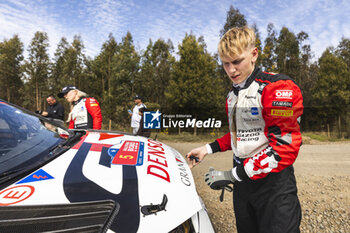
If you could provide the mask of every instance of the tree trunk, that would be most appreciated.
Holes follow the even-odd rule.
[[[330,138],[330,126],[328,122],[327,127],[327,137]]]
[[[345,119],[345,124],[346,134],[346,138],[350,138],[350,116],[349,112],[346,112]]]
[[[112,120],[110,118],[109,123],[109,131],[111,131]]]
[[[11,96],[10,98],[11,92],[10,91],[10,87],[8,87],[7,90],[7,101],[10,102],[11,102]]]
[[[338,138],[341,138],[342,136],[341,121],[341,117],[339,114],[338,119]]]
[[[108,80],[108,96],[111,96],[111,61],[109,56],[108,61],[108,72],[107,76]]]
[[[40,109],[42,109],[44,112],[45,108],[42,108],[43,106],[42,98],[42,94],[39,88],[38,87],[39,93],[38,99],[39,101]]]
[[[38,90],[39,92],[38,88],[38,84],[37,79],[35,83],[36,98],[36,108],[37,110],[41,110],[40,106],[39,105],[39,95]]]
[[[195,123],[194,130],[194,136],[197,136],[197,128]]]

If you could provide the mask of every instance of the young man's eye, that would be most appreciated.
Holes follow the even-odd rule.
[[[232,64],[237,65],[239,64],[244,60],[242,59],[238,60],[236,60],[232,62]]]

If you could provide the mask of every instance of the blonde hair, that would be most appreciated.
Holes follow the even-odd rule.
[[[72,117],[72,111],[74,106],[73,103],[69,103],[70,105],[70,114],[69,112],[68,117],[66,121],[68,123],[71,121]],[[88,95],[86,93],[81,91],[77,89],[73,90],[77,92],[77,94],[76,94],[79,98],[84,97]]]
[[[218,46],[218,50],[220,58],[227,58],[227,57],[231,58],[241,54],[242,52],[248,48],[255,48],[256,38],[254,30],[246,26],[243,27],[235,27],[226,32],[222,38],[221,39]]]
[[[87,94],[86,93],[81,91],[77,89],[77,95],[79,98],[87,96]]]

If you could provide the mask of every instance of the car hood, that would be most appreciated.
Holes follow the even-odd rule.
[[[151,228],[156,232],[168,232],[192,216],[202,208],[195,186],[191,172],[183,156],[177,151],[161,142],[141,137],[113,133],[87,132],[80,142],[60,156],[23,179],[1,191],[0,192],[0,205],[38,205],[59,204],[105,200],[112,200],[119,203],[120,210],[110,229],[116,232],[149,232]],[[160,205],[165,197],[167,201],[164,207]]]

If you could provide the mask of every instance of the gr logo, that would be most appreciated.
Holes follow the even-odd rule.
[[[292,99],[293,91],[291,90],[276,90],[276,98]]]
[[[146,129],[160,129],[161,127],[161,114],[158,109],[156,112],[144,112],[143,119],[143,127]]]

